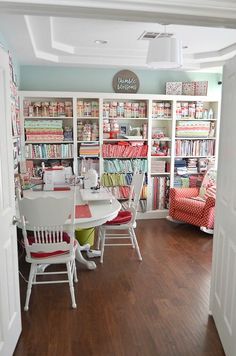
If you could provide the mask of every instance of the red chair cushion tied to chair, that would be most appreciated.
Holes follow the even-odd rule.
[[[31,257],[34,258],[46,258],[53,257],[64,254],[66,254],[70,251],[64,251],[56,250],[58,251],[48,252],[31,252]],[[66,242],[68,245],[70,242],[70,236],[65,232],[63,232],[63,242]],[[35,238],[33,235],[29,235],[28,238],[29,245],[31,245],[35,242]],[[75,242],[74,247],[76,243],[76,239]]]
[[[124,224],[130,222],[132,218],[132,214],[131,211],[120,211],[118,214],[113,220],[106,222],[106,225],[119,225]]]

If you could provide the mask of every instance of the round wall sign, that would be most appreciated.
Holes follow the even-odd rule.
[[[137,93],[137,92],[139,88],[139,80],[136,74],[133,72],[129,70],[122,70],[115,74],[115,76],[113,78],[113,83],[112,81],[113,88],[116,93]]]

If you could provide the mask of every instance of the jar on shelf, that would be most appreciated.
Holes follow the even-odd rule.
[[[159,118],[163,118],[164,116],[164,103],[157,103],[157,117]]]
[[[42,111],[41,102],[35,102],[34,105],[34,113],[36,117],[41,117],[42,115]]]
[[[196,105],[196,119],[202,119],[203,117],[203,102],[197,102]]]
[[[176,103],[176,117],[177,119],[181,119],[181,114],[182,112],[181,107],[181,103],[177,102],[179,103]]]
[[[214,118],[214,113],[212,108],[210,108],[208,114],[208,119],[211,120]]]
[[[139,112],[139,117],[141,118],[145,118],[147,116],[146,113],[146,104],[145,102],[141,102],[140,104],[139,102],[139,110],[138,108]]]
[[[49,115],[49,102],[42,102],[42,116],[44,117],[48,117]]]
[[[57,117],[57,102],[51,101],[49,107],[49,116],[52,117]]]
[[[83,122],[81,121],[79,121],[77,125],[77,138],[80,142],[81,141],[83,140]]]
[[[91,141],[91,124],[86,123],[84,126],[83,131],[83,141]]]
[[[83,117],[84,115],[84,107],[83,102],[82,100],[78,100],[77,103],[77,116],[79,117]]]
[[[103,118],[109,118],[109,103],[103,103]]]
[[[97,141],[99,136],[99,132],[98,125],[97,123],[93,123],[92,125],[91,134],[91,140],[93,141]]]
[[[58,116],[63,116],[64,118],[65,114],[65,106],[64,102],[58,102],[57,108],[58,114]]]
[[[194,119],[196,114],[196,104],[194,103],[189,103],[189,117]]]
[[[147,124],[145,123],[144,122],[143,127],[142,133],[143,139],[147,139],[147,130],[148,132],[147,128]]]
[[[120,129],[119,126],[118,121],[113,119],[114,120],[110,120],[111,131],[116,132],[118,133]]]
[[[123,118],[124,116],[124,104],[123,102],[119,102],[117,106],[117,117],[119,118]]]
[[[168,118],[171,117],[171,103],[169,102],[165,102],[164,105],[164,117]]]
[[[112,101],[110,104],[110,110],[109,117],[114,118],[118,117],[117,116],[117,103],[116,101]]]
[[[104,119],[103,122],[103,132],[106,132],[104,133],[109,132],[111,131],[111,127],[110,123],[108,119]]]
[[[72,102],[70,101],[65,101],[65,116],[68,117],[72,117],[73,115],[73,109]]]
[[[188,117],[189,115],[189,106],[188,102],[184,102],[186,103],[181,103],[181,117],[184,118]]]

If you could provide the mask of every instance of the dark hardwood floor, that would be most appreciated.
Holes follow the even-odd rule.
[[[78,265],[79,281],[75,288],[78,307],[76,311],[72,309],[68,285],[33,286],[29,312],[24,312],[23,307],[27,285],[21,278],[21,294],[23,331],[14,354],[16,356],[134,356],[219,356],[224,354],[213,320],[208,314],[211,266],[212,238],[190,225],[176,225],[164,220],[154,220],[138,221],[137,234],[143,258],[142,262],[138,262],[134,249],[127,247],[108,247],[105,251],[103,266],[98,262],[96,271],[89,271]],[[20,268],[26,275],[28,271],[24,258],[20,259]]]

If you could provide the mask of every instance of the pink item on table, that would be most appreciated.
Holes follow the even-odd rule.
[[[75,214],[75,218],[91,218],[92,216],[89,206],[86,204],[82,205],[76,205]]]

